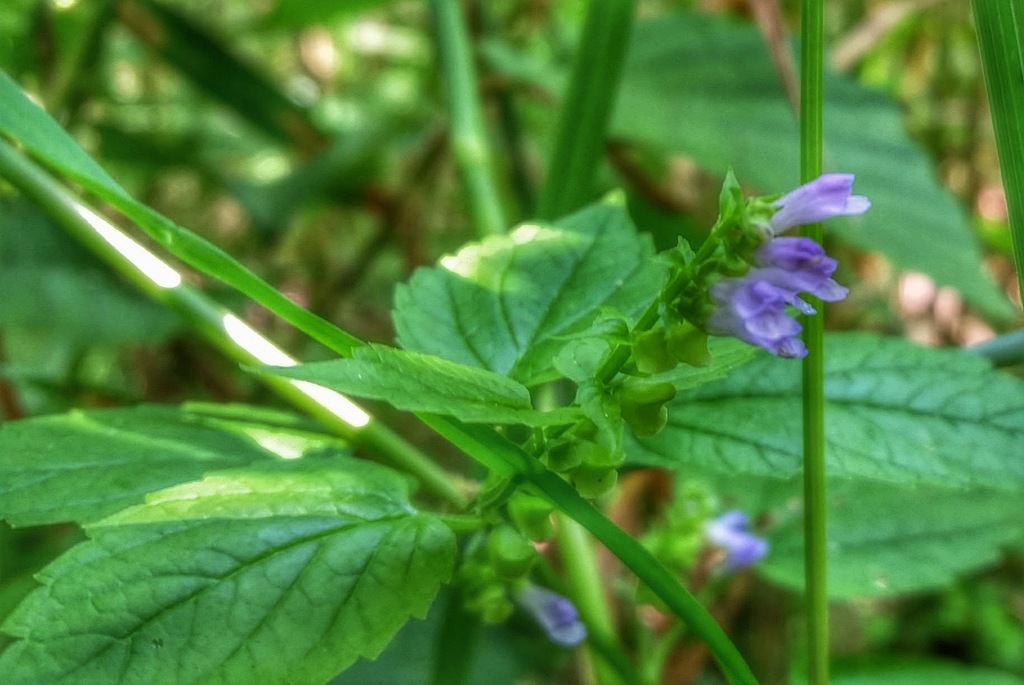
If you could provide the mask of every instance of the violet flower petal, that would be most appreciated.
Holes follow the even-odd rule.
[[[772,230],[777,234],[799,225],[815,223],[837,216],[848,216],[861,214],[867,211],[871,205],[870,201],[864,196],[851,195],[854,178],[852,174],[834,174],[825,174],[814,180],[799,187],[773,203],[778,209],[771,219]]]
[[[535,618],[544,630],[552,642],[564,647],[574,647],[581,643],[587,636],[586,626],[581,622],[577,609],[569,599],[543,587],[530,584],[519,590],[516,595],[516,602]]]
[[[705,529],[708,539],[726,552],[725,566],[726,570],[735,570],[752,565],[766,556],[769,544],[762,538],[748,531],[749,522],[748,517],[742,511],[732,510],[708,522]]]

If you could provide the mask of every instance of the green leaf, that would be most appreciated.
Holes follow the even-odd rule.
[[[360,657],[375,657],[410,616],[422,616],[453,568],[455,536],[435,518],[417,513],[407,502],[404,478],[382,467],[352,460],[296,460],[269,468],[212,474],[202,481],[163,490],[147,502],[87,528],[91,540],[72,549],[38,574],[43,586],[32,593],[5,623],[4,630],[21,639],[0,655],[0,681],[8,685],[116,683],[186,685],[190,683],[320,685]]]
[[[279,427],[255,425],[244,426],[170,407],[144,406],[134,408],[97,411],[75,411],[68,414],[27,419],[0,425],[0,516],[15,525],[30,525],[65,521],[90,522],[141,501],[147,493],[172,485],[198,479],[204,472],[256,463],[269,463],[303,455],[308,450],[339,446],[339,441],[313,441]]]
[[[334,351],[344,354],[362,342],[328,322],[290,301],[286,296],[264,281],[227,253],[203,238],[181,227],[134,199],[88,156],[58,124],[29,100],[6,74],[0,71],[0,133],[11,137],[52,168],[77,182],[121,211],[164,248],[189,265],[218,279],[245,294]]]
[[[840,666],[835,669],[836,673],[831,682],[835,685],[935,685],[1021,685],[1024,681],[1013,674],[985,668],[968,667],[958,663],[935,661],[896,661],[889,663],[880,663],[875,665],[844,668]]]
[[[543,413],[533,409],[528,389],[516,381],[487,370],[451,362],[436,356],[399,350],[381,345],[372,345],[353,350],[353,358],[312,363],[289,367],[261,367],[258,371],[310,382],[350,395],[384,401],[401,410],[456,416],[469,423],[523,424],[537,426],[573,423],[579,416],[567,408]]]
[[[979,47],[983,65],[1002,179],[1005,192],[1019,286],[1024,293],[1024,6],[1019,2],[1000,0],[972,0]]]
[[[325,144],[325,135],[313,124],[309,109],[298,104],[287,96],[256,68],[243,62],[225,47],[224,43],[175,8],[153,0],[135,0],[123,3],[118,12],[120,22],[177,70],[191,83],[273,138],[293,145],[308,152],[319,150]]]
[[[365,12],[390,3],[393,0],[346,0],[342,2],[331,3],[309,2],[305,0],[278,0],[263,21],[266,26],[274,28],[299,29],[314,25],[328,24],[347,19],[359,13]]]
[[[796,117],[785,98],[760,33],[754,28],[711,14],[681,13],[637,22],[617,104],[613,130],[618,135],[692,156],[701,166],[721,172],[732,166],[740,180],[766,193],[783,192],[796,185],[799,147]],[[856,191],[871,198],[872,210],[860,219],[830,222],[830,227],[845,240],[862,248],[882,252],[901,268],[923,271],[942,284],[957,287],[967,299],[991,315],[1006,319],[1015,315],[1012,305],[980,268],[980,254],[964,209],[938,184],[930,161],[905,133],[898,107],[885,95],[871,91],[839,75],[827,73],[825,89],[825,152],[833,168],[857,174]]]
[[[648,237],[637,235],[620,198],[616,196],[551,224],[522,225],[508,235],[491,238],[442,259],[438,267],[417,270],[408,284],[398,287],[394,316],[400,344],[405,348],[508,375],[528,386],[555,377],[552,360],[570,336],[590,326],[605,308],[617,308],[631,316],[655,298],[664,282],[664,270],[651,259],[653,250]]]
[[[1019,514],[1021,494],[989,489],[964,490],[953,487],[929,486],[908,487],[862,479],[848,480],[833,479],[829,484],[828,519],[828,594],[833,599],[899,595],[942,587],[964,573],[998,561],[1003,546],[1024,532],[1024,523]],[[799,513],[779,500],[777,524],[768,530],[770,553],[758,567],[760,573],[799,592],[804,589],[803,527]],[[791,496],[800,490],[795,480],[788,489]]]
[[[898,483],[1019,489],[1024,487],[1024,460],[1017,458],[1024,436],[1024,382],[992,370],[986,360],[962,350],[924,348],[899,340],[862,334],[832,335],[826,342],[825,383],[828,471],[833,477],[853,477]],[[680,394],[669,406],[669,423],[659,436],[636,444],[628,453],[633,462],[676,468],[688,467],[785,479],[798,474],[801,462],[800,365],[765,356],[734,371],[728,378]]]
[[[0,304],[0,324],[23,327],[51,338],[55,336],[85,343],[136,341],[155,341],[171,333],[179,323],[174,314],[145,299],[118,280],[93,256],[57,229],[40,210],[26,201],[16,199],[0,201]]]

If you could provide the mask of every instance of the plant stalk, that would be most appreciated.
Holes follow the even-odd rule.
[[[481,108],[470,40],[461,12],[458,0],[431,0],[429,4],[434,23],[436,44],[445,85],[449,115],[449,137],[462,188],[466,195],[475,231],[481,237],[504,232],[506,225],[497,185],[493,173],[493,155]]]
[[[823,303],[815,298],[808,298],[809,303],[819,311],[818,315],[804,318],[804,342],[809,351],[802,364],[803,395],[804,531],[805,556],[806,616],[808,640],[808,685],[827,685],[829,678],[829,647],[827,581],[827,512],[823,375],[824,319]],[[808,182],[821,175],[823,151],[823,0],[803,0],[801,20],[800,111],[800,182]],[[818,243],[822,242],[823,233],[821,223],[803,227],[803,234]]]
[[[554,144],[536,213],[540,219],[555,219],[578,209],[592,200],[598,171],[604,153],[606,134],[623,68],[630,37],[635,0],[590,0],[567,91],[560,105],[560,115]]]

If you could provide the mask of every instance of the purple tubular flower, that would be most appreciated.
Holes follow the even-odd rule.
[[[580,620],[577,609],[569,599],[540,586],[529,584],[516,593],[516,602],[533,616],[554,643],[564,647],[575,647],[587,637],[586,627]]]
[[[871,204],[866,197],[852,195],[853,174],[824,174],[818,178],[797,188],[773,203],[778,209],[771,219],[771,227],[776,235],[796,226],[819,222],[835,216],[846,216],[862,214],[870,208]]]
[[[718,305],[704,324],[708,332],[717,335],[731,335],[750,344],[765,348],[777,356],[789,358],[800,358],[807,355],[807,349],[798,337],[802,328],[796,320],[786,314],[786,305],[799,299],[767,281],[745,278],[723,278],[711,287],[711,298]]]
[[[714,308],[704,324],[707,332],[718,335],[731,335],[751,344],[762,347],[780,357],[799,358],[807,355],[807,349],[797,336],[802,329],[799,323],[787,314],[786,306],[793,306],[805,315],[815,314],[814,308],[799,297],[799,293],[808,293],[824,301],[832,302],[844,299],[849,291],[831,278],[837,267],[836,261],[826,255],[822,247],[807,237],[779,237],[780,233],[799,225],[818,222],[836,216],[862,214],[872,205],[866,197],[851,195],[854,176],[850,174],[825,174],[787,194],[772,204],[776,210],[770,221],[773,235],[753,256],[754,267],[740,278],[725,278],[712,285],[710,293]]]
[[[837,262],[826,255],[822,247],[809,238],[797,237],[777,237],[762,246],[755,255],[755,262],[759,265],[745,276],[750,279],[765,281],[791,294],[792,300],[789,302],[806,314],[814,314],[814,309],[794,296],[798,293],[807,292],[822,300],[831,302],[844,299],[849,290],[835,282],[831,277],[837,266]]]
[[[726,552],[725,565],[726,570],[735,570],[753,565],[764,557],[768,551],[768,545],[765,540],[749,532],[749,521],[747,515],[741,511],[732,510],[707,523],[705,530],[708,539]]]

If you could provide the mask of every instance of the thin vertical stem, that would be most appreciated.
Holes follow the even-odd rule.
[[[567,584],[572,590],[571,597],[590,631],[590,639],[613,645],[617,643],[612,616],[604,595],[604,586],[597,563],[594,546],[585,530],[580,524],[566,516],[562,516],[559,521],[557,537],[566,575]],[[598,661],[595,665],[598,683],[622,682],[604,661]]]
[[[479,101],[477,81],[469,38],[458,0],[431,0],[430,7],[433,18],[440,64],[444,79],[450,120],[449,129],[451,145],[463,190],[466,195],[474,227],[478,235],[500,234],[506,227],[505,220],[496,182],[493,175],[493,156]]]
[[[827,579],[827,530],[824,405],[823,380],[823,320],[822,303],[813,298],[812,304],[822,313],[805,319],[804,341],[809,351],[803,363],[804,530],[805,550],[806,614],[809,653],[808,666],[808,685],[827,685],[829,676],[829,653]],[[806,183],[822,174],[823,124],[822,110],[823,90],[823,0],[803,0],[801,27],[801,97],[800,102],[801,180]],[[804,227],[804,234],[820,243],[822,239],[822,228],[820,223]]]
[[[539,218],[552,219],[570,213],[592,200],[598,168],[604,152],[606,132],[622,71],[634,13],[634,0],[591,0],[566,94],[562,101],[556,137],[536,213]]]

